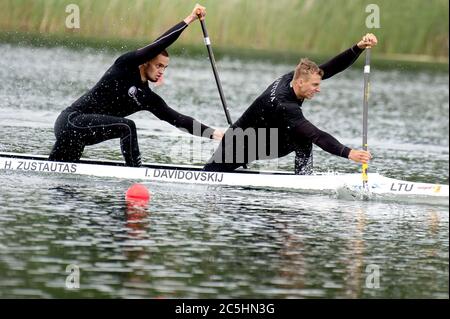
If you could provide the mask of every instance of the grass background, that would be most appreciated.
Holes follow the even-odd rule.
[[[149,43],[170,27],[187,16],[197,1],[207,7],[208,16],[206,22],[215,51],[246,56],[276,56],[288,59],[307,53],[316,56],[329,56],[347,48],[358,41],[365,32],[374,32],[380,40],[374,56],[380,59],[395,61],[436,62],[448,65],[449,29],[449,0],[279,0],[275,1],[263,0],[127,0],[0,0],[0,41],[42,44],[61,44],[74,47],[79,46],[109,47],[124,50]],[[191,51],[204,50],[201,29],[198,24],[193,24],[175,44],[175,51],[188,47]],[[80,9],[80,29],[72,30],[65,27],[66,16],[65,8],[69,4],[77,4]],[[380,7],[380,29],[368,29],[364,23],[367,17],[366,6],[373,3]]]

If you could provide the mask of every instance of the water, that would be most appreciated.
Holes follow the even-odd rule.
[[[148,185],[152,194],[152,201],[145,207],[132,207],[124,201],[124,192],[135,181],[0,171],[0,297],[50,298],[65,297],[148,298],[192,297],[213,298],[448,298],[448,248],[449,217],[448,206],[371,201],[350,201],[327,195],[153,183]],[[449,144],[448,138],[449,83],[447,74],[373,70],[372,78],[372,98],[370,107],[369,145],[375,157],[368,168],[387,176],[406,180],[448,184]],[[0,45],[0,111],[0,151],[48,154],[54,141],[53,124],[59,112],[95,83],[115,58],[113,54],[87,50],[74,51],[58,48],[48,49]],[[356,68],[323,82],[322,91],[316,99],[304,103],[304,113],[307,118],[351,147],[359,147],[361,140],[362,71]],[[226,124],[208,60],[173,56],[166,78],[166,86],[156,89],[169,105],[212,126],[224,128]],[[141,112],[130,117],[136,121],[144,160],[149,162],[202,163],[208,159],[218,142],[207,140],[201,141],[202,148],[185,148],[190,143],[199,142],[149,114]],[[256,96],[281,74],[290,71],[291,66],[222,59],[218,65],[233,120],[237,118]],[[332,156],[315,148],[315,170],[322,171],[358,172],[360,167],[344,159]],[[86,148],[84,157],[120,159],[119,142],[115,140]],[[255,163],[252,167],[293,170],[293,156],[276,161]],[[80,270],[80,289],[66,289],[66,278],[74,266]]]

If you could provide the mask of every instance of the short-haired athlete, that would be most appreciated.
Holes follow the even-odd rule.
[[[166,48],[174,43],[187,26],[199,18],[204,19],[206,12],[205,8],[197,4],[190,15],[170,29],[152,43],[143,48],[123,54],[113,64],[94,87],[62,112],[56,121],[54,129],[56,141],[48,159],[55,161],[76,162],[81,158],[85,146],[99,143],[111,139],[120,138],[121,149],[126,165],[135,167],[141,165],[141,160],[135,123],[126,117],[138,111],[150,111],[160,119],[167,122],[176,127],[187,131],[192,134],[220,140],[223,136],[223,132],[211,128],[188,116],[179,113],[169,107],[162,98],[150,89],[148,81],[161,84],[165,69],[168,67],[169,57]]]
[[[220,144],[203,169],[209,171],[232,171],[255,160],[283,157],[292,152],[296,152],[295,165],[295,174],[306,175],[312,173],[312,144],[315,144],[324,150],[334,155],[344,157],[360,163],[367,163],[371,158],[370,152],[361,150],[355,150],[343,145],[332,136],[316,127],[303,116],[301,107],[305,99],[312,99],[316,93],[320,92],[320,85],[321,81],[329,78],[351,66],[357,59],[365,48],[374,46],[378,43],[375,35],[367,33],[357,44],[323,64],[319,66],[307,59],[302,59],[295,70],[280,77],[267,88],[226,132]],[[277,148],[274,153],[270,148],[274,141],[269,134],[271,128],[277,130]],[[253,138],[249,137],[253,134]],[[240,137],[241,141],[237,141]]]

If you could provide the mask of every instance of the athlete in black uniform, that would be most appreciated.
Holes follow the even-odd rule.
[[[161,83],[163,74],[168,65],[169,57],[165,49],[175,41],[189,24],[198,19],[198,15],[204,18],[206,11],[204,7],[196,5],[192,14],[166,32],[152,43],[145,47],[125,54],[119,57],[94,87],[61,113],[55,123],[55,131],[56,141],[49,157],[49,160],[77,162],[80,158],[85,146],[96,144],[109,139],[120,138],[121,150],[127,166],[140,166],[141,162],[135,123],[125,117],[142,110],[150,111],[160,119],[165,121],[192,134],[217,139],[221,139],[223,135],[221,131],[212,129],[190,117],[179,113],[169,107],[164,100],[149,88],[148,81]]]
[[[313,62],[307,59],[302,59],[294,71],[280,77],[265,90],[227,131],[218,148],[205,166],[203,170],[214,171],[231,171],[255,160],[281,157],[296,151],[295,168],[295,174],[310,174],[312,170],[312,147],[313,143],[330,153],[362,163],[366,163],[371,157],[370,153],[365,151],[353,150],[341,144],[332,136],[313,125],[303,116],[301,107],[304,99],[311,99],[315,93],[320,92],[320,83],[322,79],[327,79],[351,66],[366,47],[377,45],[377,38],[372,34],[366,34],[360,42],[319,67]]]

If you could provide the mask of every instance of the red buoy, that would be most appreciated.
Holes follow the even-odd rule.
[[[149,201],[150,199],[150,194],[148,190],[144,185],[137,183],[129,187],[129,188],[126,193],[126,199],[131,200],[136,200]]]

